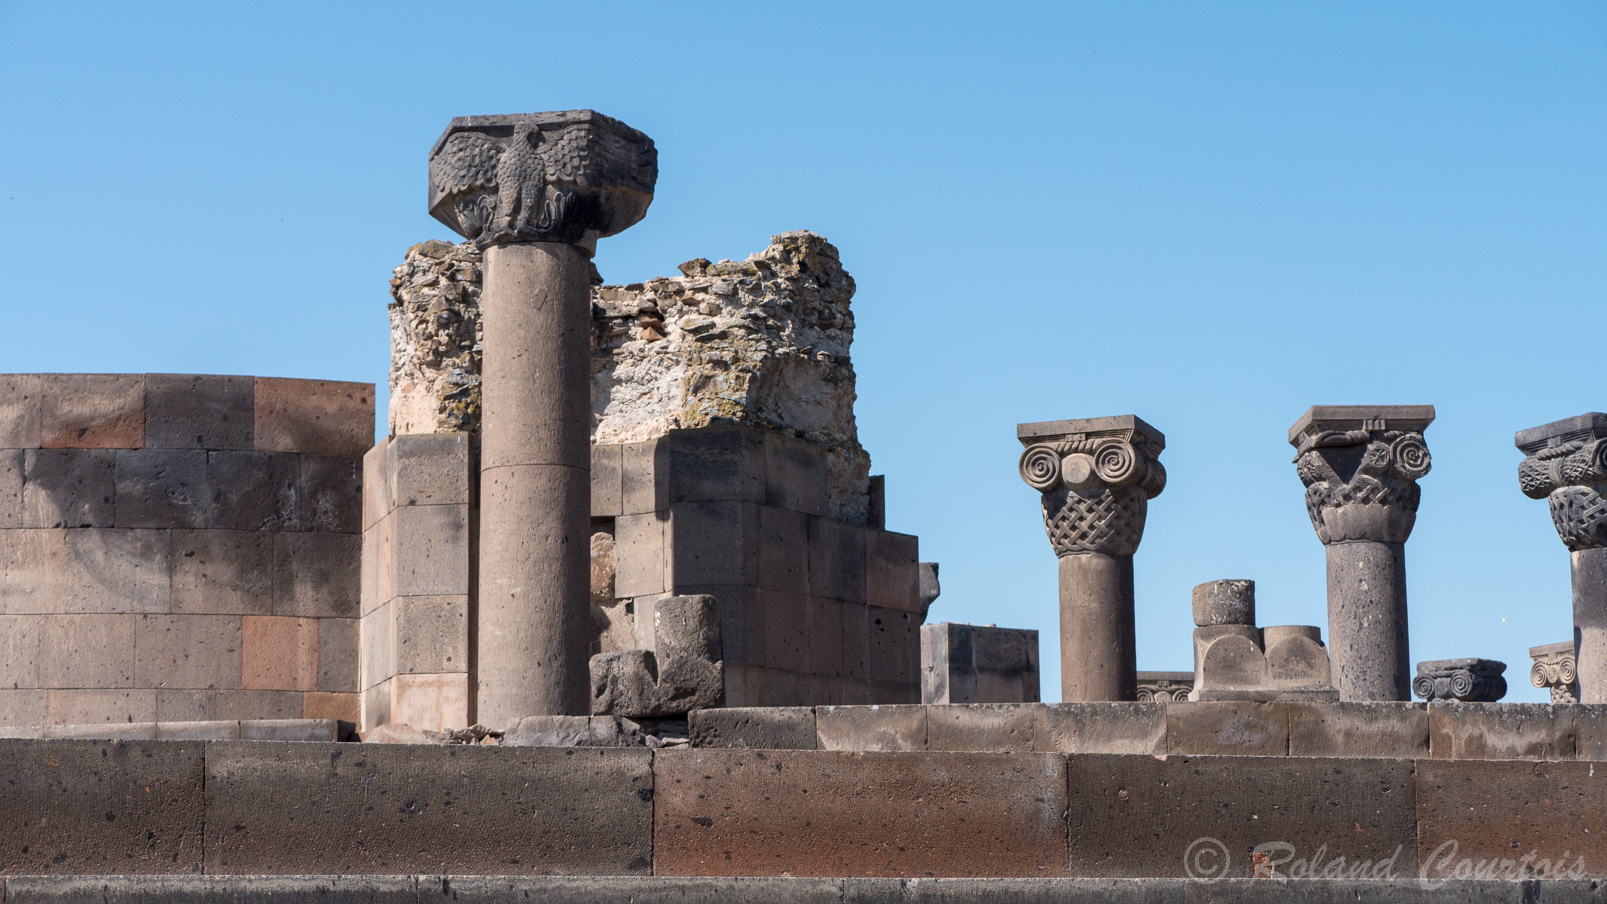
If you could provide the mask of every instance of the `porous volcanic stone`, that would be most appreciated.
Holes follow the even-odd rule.
[[[679,750],[658,752],[655,763],[656,788],[654,850],[656,875],[933,876],[1066,876],[1065,759],[1044,754],[900,753],[846,753],[822,751]]]
[[[653,779],[648,751],[413,745],[214,743],[207,754],[207,824],[227,828],[207,835],[207,870],[221,874],[384,874],[407,873],[646,875],[652,872]]]
[[[142,874],[198,872],[202,869],[203,789],[203,743],[178,741],[0,740],[0,782],[5,788],[0,823],[0,874]]]
[[[1293,844],[1297,854],[1313,857],[1320,845],[1327,845],[1325,860],[1343,855],[1348,862],[1394,860],[1395,876],[1416,876],[1417,817],[1414,808],[1412,762],[1395,760],[1169,756],[1165,757],[1076,756],[1069,758],[1070,871],[1072,875],[1092,877],[1188,877],[1190,846],[1219,844],[1228,857],[1226,877],[1251,877],[1250,850],[1266,842]],[[1221,869],[1219,860],[1212,865],[1199,860],[1193,868]]]
[[[1534,853],[1531,863],[1565,861],[1567,869],[1580,868],[1587,877],[1607,877],[1607,831],[1603,830],[1601,815],[1607,807],[1607,771],[1592,763],[1552,763],[1424,760],[1417,763],[1417,813],[1420,860],[1431,879],[1452,876],[1458,861],[1518,859]]]
[[[812,707],[740,707],[734,708],[695,710],[689,714],[690,736],[693,747],[708,748],[781,749],[816,750],[816,715]]]

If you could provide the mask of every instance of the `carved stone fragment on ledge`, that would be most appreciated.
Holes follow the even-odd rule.
[[[657,172],[656,148],[649,137],[617,120],[589,110],[510,115],[454,118],[431,151],[429,171],[429,213],[483,250],[492,245],[527,242],[579,244],[590,250],[598,238],[617,234],[642,219],[652,199]]]
[[[1507,684],[1503,676],[1506,666],[1503,662],[1477,658],[1441,660],[1418,663],[1417,674],[1413,681],[1413,692],[1425,701],[1452,700],[1463,702],[1497,702],[1503,698],[1507,690]]]
[[[1195,674],[1188,700],[1270,701],[1275,700],[1331,701],[1338,699],[1338,692],[1332,684],[1329,657],[1318,627],[1293,625],[1258,628],[1254,625],[1254,581],[1238,579],[1205,582],[1193,590]]]
[[[1572,642],[1564,642],[1532,647],[1528,651],[1533,661],[1530,675],[1532,684],[1537,688],[1549,688],[1552,704],[1579,703],[1579,686],[1577,682],[1577,663],[1575,657],[1575,648]]]
[[[1187,701],[1194,686],[1194,674],[1190,672],[1150,672],[1140,671],[1137,676],[1138,684],[1138,702],[1166,703]]]

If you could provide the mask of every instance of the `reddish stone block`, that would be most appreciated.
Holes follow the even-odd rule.
[[[1603,832],[1601,814],[1607,810],[1607,771],[1589,762],[1452,761],[1418,760],[1416,803],[1418,854],[1423,876],[1435,880],[1457,877],[1458,863],[1485,864],[1501,871],[1501,877],[1545,869],[1542,860],[1556,869],[1578,870],[1577,878],[1607,876],[1607,832]]]
[[[655,754],[654,867],[656,875],[793,876],[1065,876],[1068,868],[1065,814],[1067,786],[1065,758],[1044,754],[896,753],[846,753],[817,751],[678,750]]]
[[[254,690],[277,690],[316,691],[318,687],[318,620],[271,616],[245,616],[242,628],[242,688]]]
[[[360,456],[373,445],[375,429],[374,388],[372,384],[363,383],[257,377],[254,386],[254,420],[255,448],[261,451]]]
[[[309,692],[304,697],[302,719],[335,719],[356,725],[360,720],[360,695],[356,693],[343,693]]]
[[[41,376],[40,443],[41,448],[109,448],[138,449],[144,446],[144,377],[139,375],[50,374]]]

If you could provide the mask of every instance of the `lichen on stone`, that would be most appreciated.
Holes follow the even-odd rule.
[[[833,245],[813,232],[777,234],[766,249],[741,261],[695,259],[679,266],[682,274],[624,286],[606,285],[593,287],[593,442],[628,443],[648,441],[678,429],[733,425],[788,432],[825,448],[829,461],[828,488],[833,517],[861,524],[867,518],[869,457],[859,445],[854,417],[855,377],[850,358],[854,324],[850,304],[855,288]],[[392,282],[392,324],[391,427],[393,432],[435,432],[477,429],[479,416],[480,330],[478,311],[480,256],[471,246],[428,241],[411,249]]]

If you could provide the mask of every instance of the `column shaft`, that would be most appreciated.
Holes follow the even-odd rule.
[[[1412,674],[1408,643],[1407,601],[1405,577],[1404,543],[1357,540],[1330,544],[1326,547],[1329,621],[1329,645],[1334,681],[1342,701],[1409,701]]]
[[[1066,702],[1127,701],[1137,700],[1136,653],[1134,612],[1133,555],[1088,552],[1059,556],[1059,583],[1062,699]]]
[[[1607,703],[1607,547],[1572,551],[1572,586],[1575,645],[1580,703]]]
[[[488,247],[481,305],[484,336],[482,390],[480,577],[477,618],[477,720],[499,727],[525,715],[582,714],[589,712],[588,621],[590,502],[590,268],[585,254],[569,244],[532,242]]]

